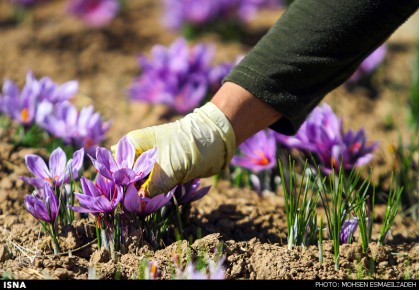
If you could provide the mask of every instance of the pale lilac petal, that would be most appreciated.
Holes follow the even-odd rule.
[[[136,173],[131,169],[125,168],[123,168],[118,170],[113,174],[113,178],[117,184],[122,185],[128,185],[133,182],[136,181],[137,177]]]
[[[138,194],[138,192],[135,187],[134,184],[129,185],[125,194],[124,203],[125,208],[130,212],[135,213],[137,213],[141,211],[140,204],[140,198]]]
[[[29,154],[25,156],[25,161],[26,165],[29,170],[34,176],[39,177],[46,179],[50,179],[51,175],[47,166],[43,159],[39,156],[33,154]]]
[[[33,186],[40,189],[41,187],[42,189],[46,182],[47,183],[48,183],[45,179],[37,177],[31,178],[23,176],[21,176],[20,179],[32,186]]]
[[[101,193],[94,183],[90,180],[84,177],[82,177],[81,180],[81,184],[83,192],[86,195],[94,197],[101,196]]]
[[[98,162],[102,164],[112,173],[116,171],[119,167],[116,162],[113,156],[111,151],[109,149],[101,147],[98,147],[96,150],[96,158]]]
[[[132,168],[134,163],[135,155],[135,149],[133,143],[129,140],[127,136],[125,136],[121,139],[120,139],[117,145],[116,152],[116,161],[119,166],[119,168]]]
[[[134,172],[136,172],[137,175],[141,174],[141,178],[142,178],[148,175],[151,171],[154,165],[157,160],[157,148],[153,148],[151,149],[146,151],[141,154],[137,159],[133,168]]]
[[[64,178],[64,175],[67,169],[66,168],[66,163],[67,159],[64,151],[59,147],[58,146],[51,154],[49,161],[49,167],[53,181],[57,183],[58,186],[60,186]]]

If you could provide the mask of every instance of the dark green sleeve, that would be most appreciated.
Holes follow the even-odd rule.
[[[224,80],[233,82],[243,87],[282,113],[284,117],[270,127],[281,133],[290,135],[295,133],[310,112],[322,99],[329,92],[344,82],[356,69],[365,57],[380,45],[404,22],[418,9],[419,0],[296,0],[276,23]]]

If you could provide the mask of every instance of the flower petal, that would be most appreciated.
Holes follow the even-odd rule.
[[[157,160],[157,148],[153,148],[151,149],[146,151],[141,154],[137,159],[133,168],[134,171],[137,175],[141,174],[141,178],[146,177],[151,171],[153,167]]]
[[[27,167],[32,174],[36,177],[40,177],[46,179],[50,179],[51,175],[47,166],[43,159],[40,156],[32,154],[29,154],[25,156],[25,162]]]

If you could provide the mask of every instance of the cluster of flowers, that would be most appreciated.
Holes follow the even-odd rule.
[[[54,243],[54,253],[60,252],[57,237],[57,230],[58,220],[60,220],[62,225],[72,224],[73,216],[66,206],[74,203],[74,197],[72,190],[71,182],[79,178],[79,173],[82,167],[85,153],[83,148],[76,151],[71,159],[67,161],[66,155],[62,149],[59,147],[52,152],[48,165],[44,161],[40,156],[32,154],[25,155],[25,162],[27,167],[34,177],[28,177],[22,176],[21,179],[36,188],[31,194],[27,194],[24,201],[25,207],[34,217],[40,221],[46,231],[52,236]]]
[[[338,119],[328,104],[324,103],[314,109],[294,136],[287,136],[273,131],[269,129],[259,132],[240,145],[238,154],[233,157],[231,165],[245,168],[256,174],[277,167],[277,145],[282,145],[290,149],[297,149],[306,154],[309,160],[314,157],[321,170],[327,174],[331,173],[333,169],[337,170],[341,166],[346,170],[350,170],[354,167],[360,167],[370,162],[373,157],[373,152],[377,147],[379,143],[367,144],[365,133],[363,129],[356,132],[350,130],[344,133],[342,120]],[[259,179],[253,174],[251,180],[255,189],[260,192],[262,187]]]
[[[163,20],[165,26],[175,31],[179,30],[186,24],[197,26],[204,26],[211,22],[220,21],[232,21],[240,23],[246,22],[252,19],[259,10],[263,8],[281,7],[284,1],[276,0],[207,0],[203,1],[185,0],[163,0],[164,7]]]
[[[78,92],[78,81],[69,81],[61,85],[57,84],[47,77],[37,80],[29,70],[26,76],[26,82],[21,92],[13,81],[7,80],[3,83],[2,93],[0,96],[0,112],[5,114],[27,128],[33,125],[37,125],[53,136],[62,139],[65,143],[73,146],[76,148],[85,148],[87,152],[94,152],[95,148],[102,142],[110,126],[109,122],[103,122],[101,115],[97,112],[95,113],[92,106],[85,107],[79,112],[75,106],[68,101]]]
[[[175,111],[182,114],[189,112],[200,104],[210,92],[215,92],[221,85],[221,81],[229,72],[234,64],[225,63],[215,66],[210,65],[214,55],[214,47],[203,44],[198,44],[190,47],[184,38],[177,38],[168,48],[161,45],[155,45],[152,49],[151,53],[153,58],[149,59],[143,55],[139,57],[139,64],[142,69],[142,74],[136,79],[135,79],[128,92],[131,100],[153,103],[166,104]]]
[[[67,9],[68,14],[77,18],[82,21],[87,25],[91,27],[102,27],[107,25],[116,17],[119,12],[120,8],[120,4],[118,0],[68,0]],[[33,6],[48,1],[46,0],[9,0],[12,4],[20,6],[25,8],[29,8]]]
[[[94,181],[82,176],[80,181],[82,192],[75,192],[74,196],[79,202],[79,206],[73,206],[74,203],[60,202],[61,206],[76,212],[94,214],[97,218],[98,226],[105,231],[109,240],[113,240],[111,236],[116,234],[116,244],[123,242],[123,233],[128,233],[130,224],[132,226],[137,218],[143,219],[152,213],[173,202],[174,197],[178,205],[183,205],[201,198],[209,191],[210,186],[198,189],[200,182],[196,179],[182,185],[178,185],[168,192],[152,197],[143,196],[138,193],[138,189],[144,184],[156,161],[157,155],[157,148],[144,152],[135,160],[135,146],[124,136],[118,143],[116,147],[115,158],[109,149],[102,147],[97,147],[95,156],[89,156],[98,174]],[[27,195],[25,204],[27,209],[38,219],[53,224],[58,215],[59,202],[53,190],[57,188],[63,188],[63,184],[68,181],[70,176],[74,178],[78,177],[77,172],[80,168],[83,151],[77,151],[65,167],[65,153],[58,147],[51,155],[49,169],[39,156],[26,156],[26,163],[30,171],[35,177],[31,178],[23,177],[23,180],[39,188],[31,195]],[[65,190],[63,194],[74,194]],[[61,198],[65,201],[71,199]]]

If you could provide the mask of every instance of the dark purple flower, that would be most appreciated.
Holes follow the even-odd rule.
[[[54,223],[58,215],[59,207],[58,199],[57,198],[49,184],[45,184],[43,189],[35,192],[31,195],[27,194],[25,197],[24,203],[26,208],[36,219],[50,223]]]
[[[136,213],[143,217],[148,215],[156,211],[166,205],[172,200],[173,194],[176,189],[176,187],[172,189],[168,194],[162,193],[150,198],[150,197],[143,196],[139,195],[137,190],[134,184],[131,184],[127,189],[124,200],[124,205],[127,211],[132,213]]]
[[[365,76],[369,75],[374,72],[377,68],[383,61],[384,60],[387,53],[387,48],[386,44],[383,44],[370,54],[359,66],[352,76],[348,79],[347,83],[355,83]]]
[[[209,192],[210,188],[210,186],[204,187],[198,190],[200,184],[200,180],[199,179],[195,179],[193,180],[188,182],[184,184],[178,185],[176,190],[174,193],[174,195],[178,204],[186,204],[200,199]]]
[[[198,44],[194,46],[189,46],[184,38],[179,38],[167,48],[161,45],[155,45],[152,49],[152,53],[153,59],[148,59],[144,56],[139,56],[139,62],[142,69],[142,73],[134,82],[128,92],[132,100],[140,101],[150,103],[166,104],[179,113],[186,113],[197,107],[203,100],[206,96],[211,86],[209,82],[210,63],[214,55],[214,48],[210,46],[202,44]]]
[[[113,180],[120,185],[128,185],[144,178],[150,173],[157,159],[157,147],[143,152],[135,161],[136,154],[134,146],[130,140],[125,135],[118,143],[116,147],[115,158],[109,149],[102,147],[98,147],[96,150],[96,159],[90,156],[94,166],[98,172],[107,178]]]
[[[357,218],[353,218],[345,221],[344,222],[341,228],[340,237],[340,243],[343,244],[348,243],[350,237],[352,241],[352,239],[355,232],[358,226],[358,220]]]
[[[70,206],[68,207],[77,212],[86,213],[111,213],[115,210],[118,205],[122,200],[124,195],[122,187],[117,185],[111,180],[104,177],[99,174],[96,179],[95,183],[88,179],[84,177],[81,178],[81,184],[83,193],[75,193],[75,197],[79,200],[80,206]]]
[[[372,153],[378,145],[378,142],[367,146],[365,134],[362,129],[355,133],[351,130],[343,134],[343,125],[342,120],[337,118],[330,106],[325,103],[314,109],[294,136],[287,136],[277,133],[276,136],[278,142],[290,148],[295,148],[312,155],[318,159],[319,165],[323,172],[330,173],[333,168],[337,169],[342,165],[343,168],[349,170],[356,167],[364,165],[372,159]]]
[[[71,178],[74,180],[78,178],[79,171],[83,165],[84,153],[84,148],[74,152],[72,160],[71,158],[67,163],[65,152],[58,146],[51,154],[49,161],[49,166],[47,166],[43,159],[39,155],[29,154],[25,156],[25,162],[28,169],[35,177],[31,178],[25,177],[20,177],[26,182],[38,188],[42,188],[47,184],[51,186],[61,187],[61,185],[69,183]]]
[[[248,139],[239,146],[241,155],[235,155],[231,161],[232,165],[241,167],[246,168],[254,172],[259,172],[263,170],[271,169],[276,166],[277,162],[276,157],[276,144],[274,135],[271,130],[262,130],[257,133]]]
[[[68,13],[82,20],[88,25],[92,27],[100,27],[104,26],[108,24],[115,18],[119,11],[119,2],[116,0],[70,0],[68,7]]]

